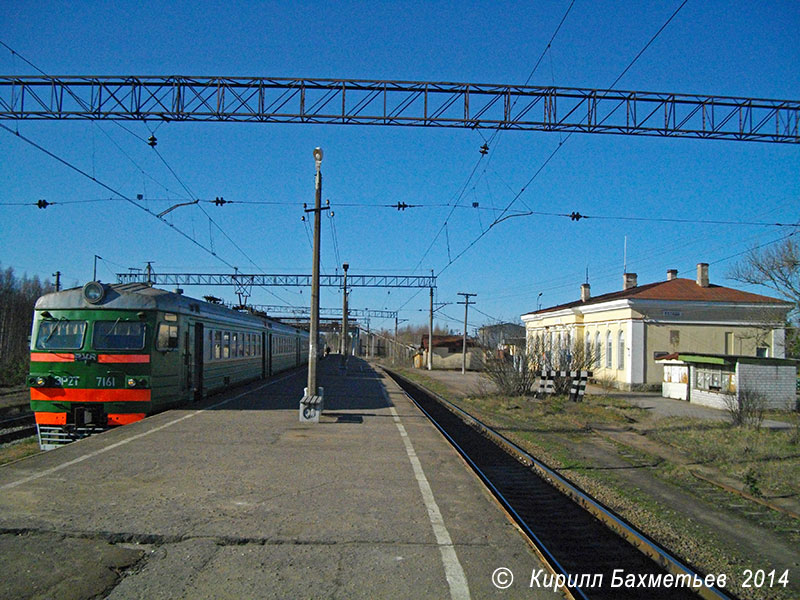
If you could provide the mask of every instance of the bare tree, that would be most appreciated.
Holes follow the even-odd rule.
[[[33,309],[36,300],[45,293],[53,291],[49,281],[41,282],[37,276],[30,278],[26,276],[20,278],[15,275],[12,267],[0,271],[0,385],[16,385],[22,383],[28,371],[29,355],[29,336],[31,332]]]
[[[590,370],[595,361],[595,350],[578,339],[569,342],[553,345],[538,337],[530,338],[524,352],[513,356],[498,357],[496,353],[489,353],[485,361],[485,373],[497,386],[501,393],[509,395],[528,395],[532,393],[535,382],[543,371],[569,372],[573,371]],[[558,374],[553,381],[556,394],[568,394],[571,383],[570,375],[563,377]]]
[[[744,283],[763,286],[775,291],[795,305],[789,316],[790,323],[797,320],[800,315],[800,247],[796,241],[790,237],[778,243],[764,248],[755,248],[748,253],[743,260],[732,267],[728,274],[730,278]],[[800,354],[800,338],[796,327],[788,327],[787,332],[786,349],[788,353],[795,355]]]

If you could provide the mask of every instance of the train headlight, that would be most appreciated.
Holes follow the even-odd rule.
[[[105,289],[102,283],[96,281],[92,281],[84,285],[83,290],[83,295],[86,301],[92,304],[98,304],[103,300],[105,293]]]
[[[35,378],[33,384],[37,387],[42,387],[46,385],[47,381],[45,377],[39,376]]]
[[[137,380],[132,377],[131,377],[127,379],[127,386],[133,388],[133,387],[137,387]]]

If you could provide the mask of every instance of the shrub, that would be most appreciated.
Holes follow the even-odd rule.
[[[762,424],[767,403],[765,397],[760,393],[746,388],[739,390],[738,394],[727,394],[725,397],[725,406],[731,420],[732,426],[750,426],[758,428]]]

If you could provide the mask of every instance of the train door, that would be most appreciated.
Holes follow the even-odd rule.
[[[266,333],[262,332],[260,336],[261,360],[261,379],[265,379],[267,376],[267,358],[265,350],[265,345]]]
[[[273,373],[273,359],[272,361],[273,353],[273,337],[271,333],[267,333],[266,336],[266,343],[265,352],[267,356],[267,372],[270,377]]]
[[[203,382],[204,360],[204,325],[201,323],[194,323],[194,358],[193,381],[193,399],[197,401],[201,400],[203,396]]]

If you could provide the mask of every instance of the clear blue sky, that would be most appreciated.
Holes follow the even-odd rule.
[[[5,2],[0,9],[0,39],[49,75],[198,75],[390,79],[523,84],[569,5],[568,0],[531,3],[403,2],[334,3],[140,2]],[[356,274],[411,274],[451,209],[431,206],[402,212],[377,206],[399,202],[442,206],[458,196],[478,159],[482,137],[476,131],[354,126],[168,123],[157,128],[158,150],[196,198],[223,197],[243,203],[203,207],[246,254],[237,250],[197,207],[181,207],[169,215],[172,222],[244,272],[310,273],[312,254],[301,205],[314,199],[313,147],[323,147],[324,196],[334,206],[339,258]],[[531,210],[599,215],[797,222],[800,218],[800,149],[793,145],[575,134],[520,198]],[[696,262],[709,262],[712,283],[737,286],[725,278],[736,254],[788,233],[778,228],[601,220],[581,221],[539,216],[511,219],[497,226],[439,277],[437,302],[457,302],[457,292],[478,293],[469,325],[489,323],[490,317],[518,322],[520,314],[536,309],[539,292],[543,307],[577,299],[588,267],[593,296],[619,289],[622,281],[624,240],[627,235],[627,267],[644,283],[665,279],[669,267],[693,279]],[[153,260],[156,271],[229,272],[226,266],[144,212],[124,202],[70,203],[109,197],[110,193],[6,132],[0,130],[0,266],[45,277],[60,269],[67,285],[90,280],[94,254],[102,256],[97,276],[111,282],[115,272]],[[621,89],[800,100],[800,2],[732,2],[691,0],[617,85]],[[530,84],[601,88],[609,86],[681,3],[677,0],[658,2],[577,0]],[[111,123],[4,122],[128,196],[143,194],[150,208],[162,210],[189,195],[144,142]],[[492,212],[467,208],[477,201],[484,208],[505,206],[561,141],[558,133],[507,132],[501,135],[465,192],[445,231],[419,266],[418,274],[440,272],[460,252],[492,221]],[[401,318],[424,323],[428,291],[356,289],[351,307],[401,310]],[[254,290],[253,303],[308,305],[310,292],[291,289]],[[0,73],[36,74],[30,66],[0,47]],[[323,220],[323,274],[337,267],[328,218]],[[440,311],[446,325],[460,331],[463,307],[453,305]],[[234,301],[233,288],[185,290],[195,296],[212,293]],[[8,204],[40,199],[66,203],[45,209]],[[341,306],[337,290],[323,289],[321,306]],[[145,123],[128,125],[140,137],[151,135]],[[247,205],[248,200],[280,202],[273,205]]]

